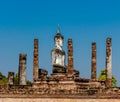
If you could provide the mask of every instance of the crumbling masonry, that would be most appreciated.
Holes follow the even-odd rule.
[[[107,38],[106,43],[106,75],[107,73],[106,78],[106,86],[107,88],[111,87],[112,83],[112,42],[111,44],[112,40],[111,38]]]
[[[19,57],[19,74],[18,72],[19,78],[19,85],[26,85],[26,56],[28,55],[24,54],[20,54]]]
[[[8,72],[8,83],[9,85],[13,85],[14,81],[14,72]]]
[[[72,76],[74,72],[74,68],[73,55],[73,50],[72,39],[68,39],[68,75],[71,76]]]
[[[9,72],[8,76],[9,82],[9,84],[5,86],[0,85],[0,94],[23,94],[36,96],[37,95],[41,96],[44,95],[48,95],[46,96],[52,95],[54,96],[59,95],[57,96],[61,95],[63,98],[66,95],[71,96],[69,95],[74,95],[74,97],[88,96],[95,95],[98,97],[100,97],[104,95],[104,97],[108,97],[109,94],[115,96],[120,97],[119,94],[119,89],[115,90],[115,92],[112,91],[112,44],[112,40],[111,38],[107,38],[106,43],[106,69],[107,73],[106,76],[106,81],[102,80],[98,80],[96,76],[97,70],[97,57],[96,50],[97,50],[95,41],[92,44],[92,48],[91,67],[91,79],[87,78],[82,78],[79,74],[81,73],[75,69],[74,66],[73,48],[73,44],[72,39],[68,39],[68,59],[68,64],[65,63],[66,56],[65,52],[62,48],[64,40],[64,38],[61,34],[60,32],[60,28],[59,27],[57,33],[54,38],[55,48],[54,47],[51,51],[52,65],[53,69],[51,74],[52,75],[48,76],[48,71],[42,68],[39,68],[39,43],[38,39],[34,39],[33,61],[33,81],[32,85],[26,85],[26,54],[20,54],[19,57],[19,85],[13,85],[13,78],[14,74],[13,72]]]
[[[96,80],[96,43],[94,41],[92,44],[92,61],[91,61],[92,63],[91,68],[92,66],[91,73],[91,78],[92,80]]]
[[[39,60],[38,55],[39,57],[38,50],[39,50],[38,47],[38,42],[39,44],[38,39],[34,39],[34,50],[33,59],[34,57],[33,64],[33,79],[35,82],[38,78],[38,71],[39,67],[38,62],[39,64]]]

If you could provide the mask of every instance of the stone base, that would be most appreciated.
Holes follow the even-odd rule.
[[[55,64],[53,66],[53,74],[56,73],[66,73],[67,71],[67,67],[65,66],[63,66]]]
[[[68,74],[64,73],[54,73],[50,75],[53,77],[64,77]]]

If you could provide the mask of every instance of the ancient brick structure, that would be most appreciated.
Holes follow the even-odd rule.
[[[24,54],[19,54],[19,74],[18,72],[19,78],[19,85],[26,85],[26,56],[28,55]]]
[[[8,83],[9,85],[13,85],[14,81],[14,72],[8,72]]]
[[[111,87],[112,83],[112,39],[111,38],[107,38],[106,41],[106,86],[107,88]]]
[[[54,38],[55,46],[55,48],[51,51],[53,71],[52,71],[51,75],[48,76],[48,71],[39,67],[39,61],[38,54],[39,56],[38,45],[38,39],[34,39],[34,51],[33,56],[34,54],[33,61],[33,80],[34,78],[32,85],[26,85],[26,54],[20,54],[19,57],[19,85],[13,85],[13,78],[14,74],[10,71],[8,76],[9,82],[9,84],[4,85],[0,85],[0,96],[1,98],[3,94],[3,97],[21,97],[25,98],[27,97],[31,97],[37,98],[35,97],[42,98],[69,98],[77,98],[120,98],[120,89],[118,88],[111,88],[112,78],[112,49],[111,38],[107,38],[106,45],[106,65],[107,75],[106,82],[104,80],[98,80],[96,77],[96,43],[92,43],[92,52],[91,71],[91,78],[83,78],[79,76],[79,71],[75,70],[74,66],[73,51],[72,39],[68,39],[68,65],[65,64],[65,51],[62,49],[64,38],[60,33],[60,28],[59,28]],[[105,82],[106,83],[106,87],[105,84]]]
[[[72,39],[68,39],[68,76],[69,76],[73,75],[74,71],[74,67],[73,56],[73,50]]]
[[[39,51],[38,43],[39,43],[38,39],[34,39],[34,50],[33,59],[34,57],[33,62],[33,79],[35,82],[38,78],[38,76],[39,72],[38,74],[39,64],[39,53],[38,55]]]
[[[94,80],[96,79],[96,43],[94,41],[92,44],[92,55],[91,68],[91,79]]]

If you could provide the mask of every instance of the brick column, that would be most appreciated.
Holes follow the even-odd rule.
[[[95,80],[96,78],[96,43],[94,41],[92,44],[92,55],[91,68],[91,79]]]
[[[68,39],[68,76],[70,76],[74,74],[74,67],[73,56],[73,52],[72,39]]]
[[[24,54],[19,54],[19,75],[18,73],[19,77],[19,85],[26,85],[26,56],[28,55]]]
[[[9,85],[13,85],[14,83],[14,72],[8,72],[8,83]]]
[[[38,65],[39,61],[39,57],[38,59],[39,54],[38,49],[38,43],[39,43],[38,39],[34,39],[34,51],[33,58],[34,56],[33,65],[33,79],[34,81],[38,79],[38,75],[39,63]]]
[[[111,38],[107,38],[106,43],[106,87],[109,88],[111,87],[112,83],[112,39]]]

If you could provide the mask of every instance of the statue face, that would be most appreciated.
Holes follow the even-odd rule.
[[[56,47],[61,49],[61,48],[63,44],[63,42],[62,38],[58,38],[58,40],[56,37],[55,42]]]
[[[57,40],[59,41],[58,42],[61,47],[63,44],[63,40],[61,38]]]

